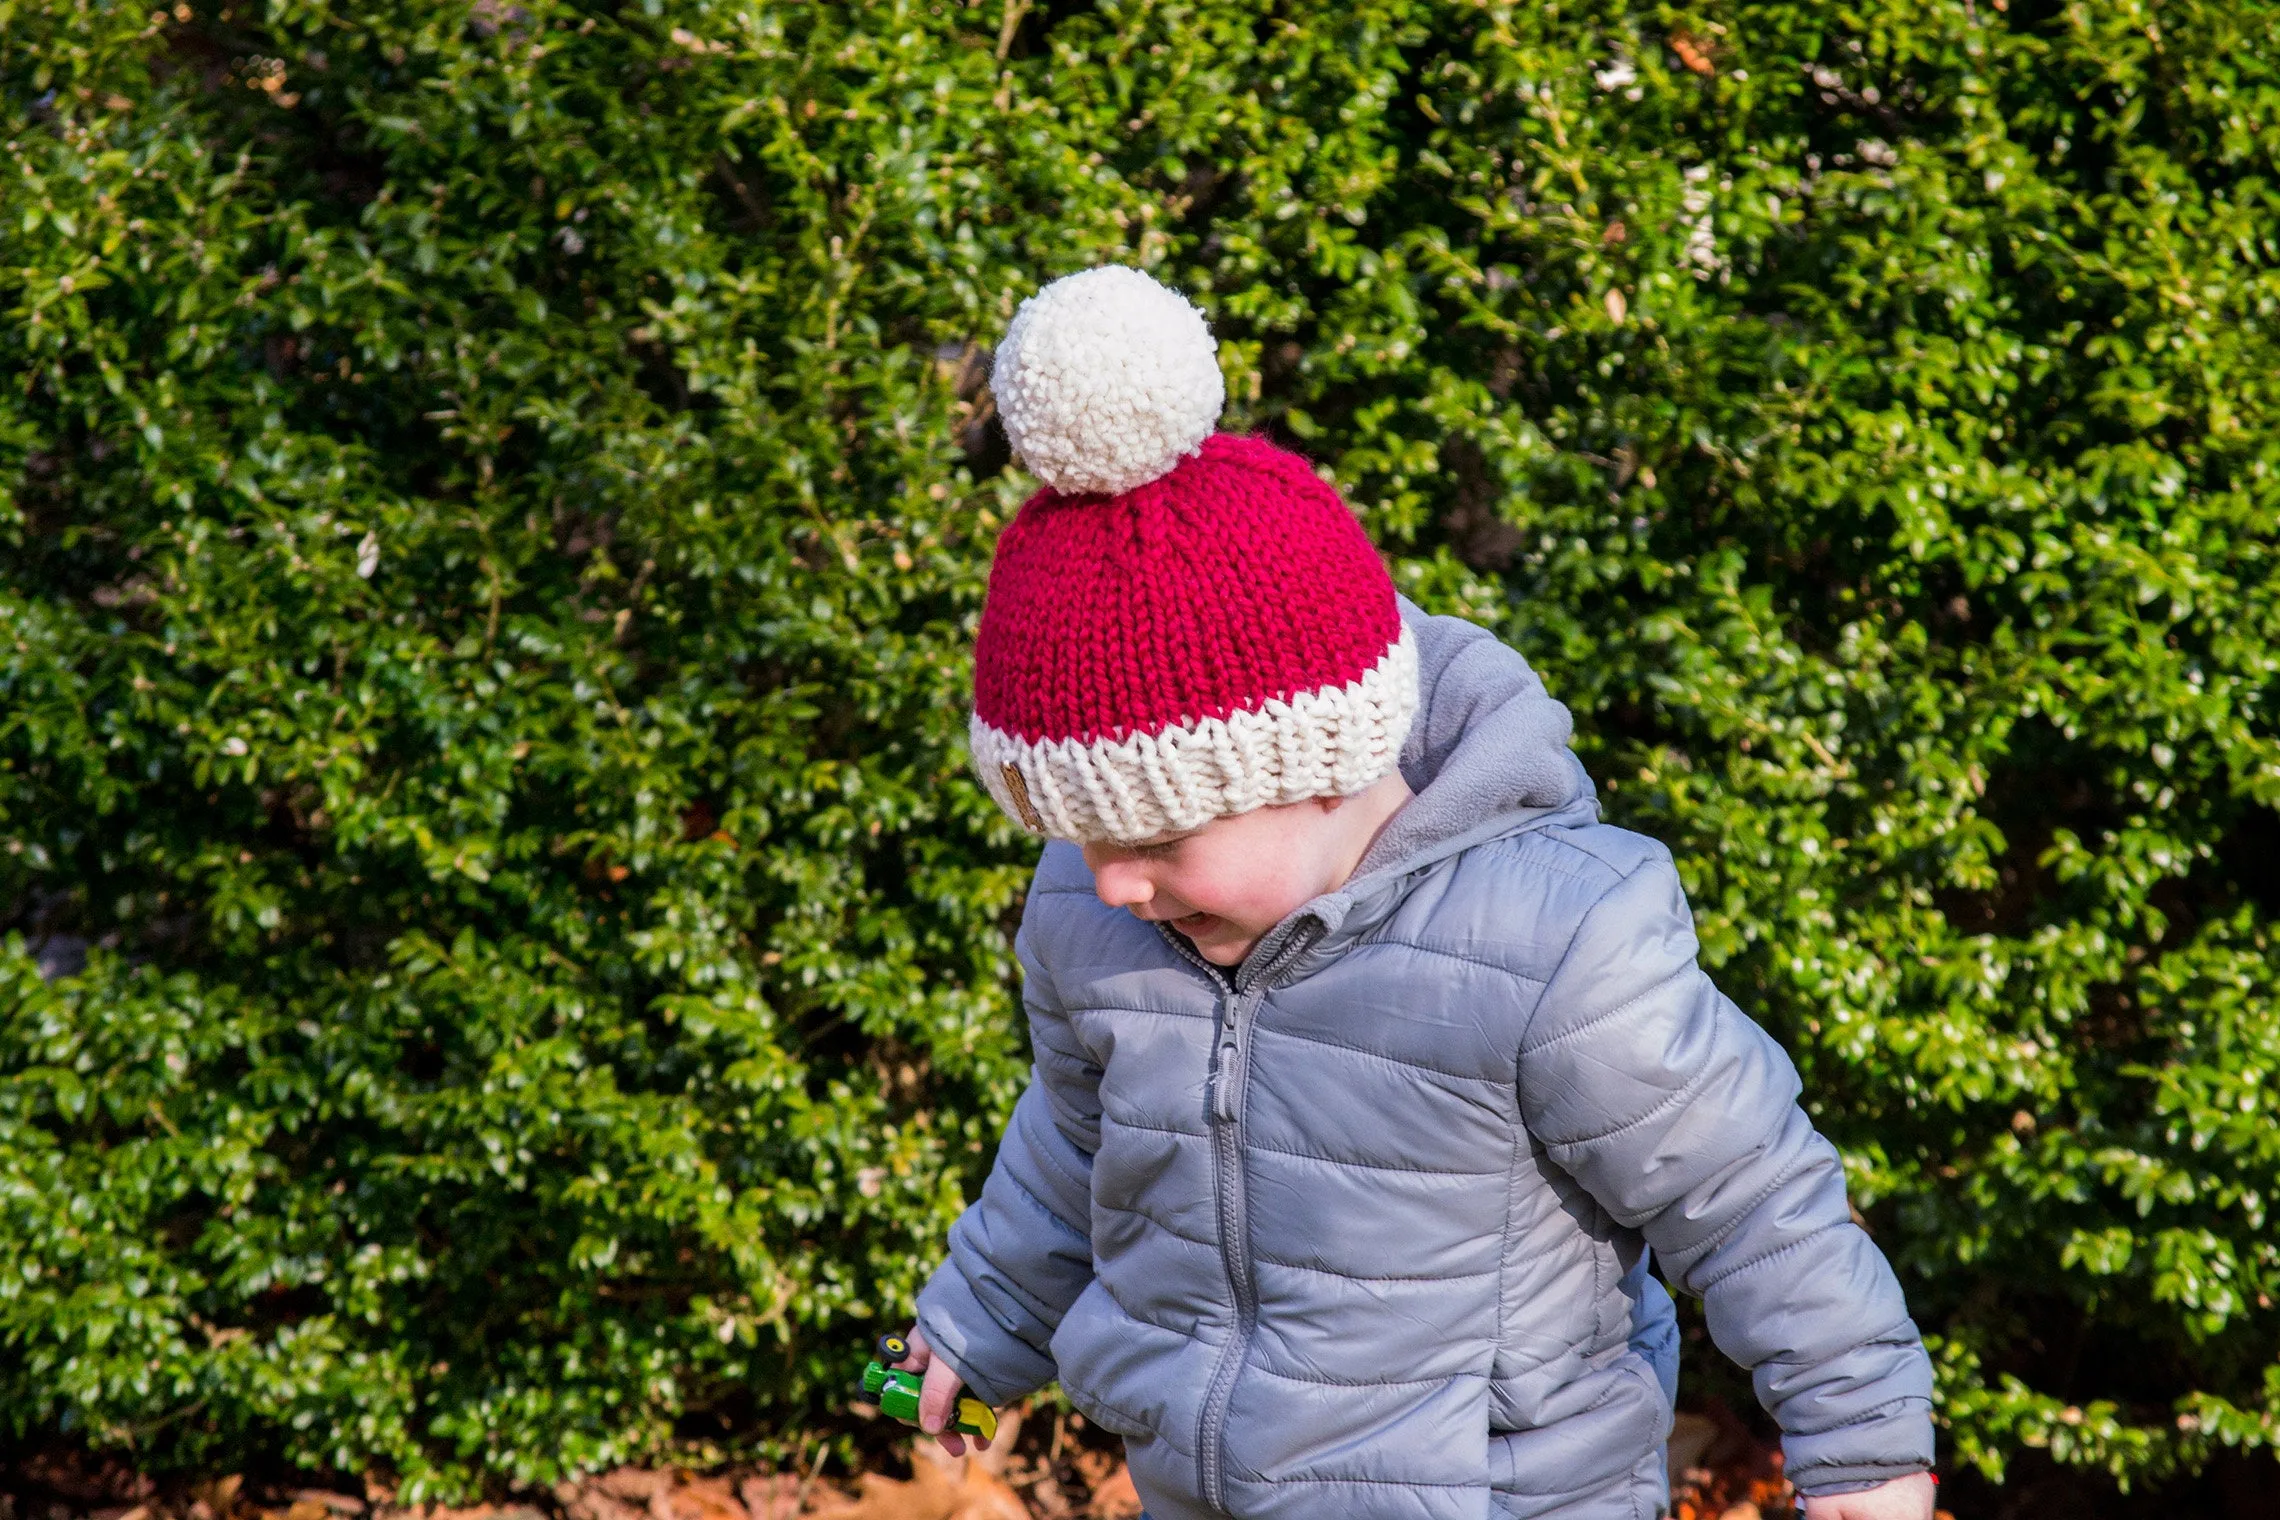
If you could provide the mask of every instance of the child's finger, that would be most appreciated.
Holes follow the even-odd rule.
[[[963,1456],[966,1450],[966,1438],[959,1432],[945,1432],[934,1437],[942,1449],[952,1457]]]
[[[930,1434],[944,1435],[945,1445],[960,1438],[954,1433],[945,1435],[945,1427],[949,1425],[963,1382],[947,1361],[930,1357],[924,1373],[919,1402],[919,1421],[921,1429]]]

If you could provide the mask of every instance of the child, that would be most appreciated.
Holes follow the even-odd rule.
[[[923,1289],[908,1367],[925,1369],[922,1423],[938,1432],[959,1386],[1000,1405],[1058,1378],[1074,1406],[1127,1441],[1131,1473],[1152,1517],[1649,1517],[1660,1509],[1676,1373],[1673,1305],[1648,1268],[1705,1299],[1710,1333],[1754,1378],[1813,1520],[1930,1520],[1930,1367],[1890,1269],[1850,1216],[1838,1156],[1801,1113],[1790,1061],[1704,977],[1671,857],[1652,840],[1602,824],[1560,708],[1517,656],[1479,631],[1399,603],[1383,564],[1334,490],[1273,444],[1214,432],[1223,392],[1201,313],[1135,270],[1106,266],[1055,283],[1023,305],[1000,348],[993,388],[1013,447],[1046,485],[1001,535],[977,642],[973,758],[993,797],[1046,845],[1018,939],[1037,1065],[981,1197],[953,1227],[950,1257]]]

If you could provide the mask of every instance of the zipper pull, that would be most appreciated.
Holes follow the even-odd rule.
[[[1217,1069],[1212,1087],[1212,1108],[1216,1119],[1231,1123],[1236,1117],[1235,1104],[1239,1074],[1237,1070],[1238,1046],[1234,1039],[1228,1038],[1220,1045]]]

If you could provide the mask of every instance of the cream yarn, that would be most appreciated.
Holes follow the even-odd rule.
[[[1201,826],[1214,818],[1321,797],[1354,795],[1395,770],[1419,700],[1417,638],[1406,626],[1378,663],[1352,682],[1266,702],[1257,709],[1113,739],[1028,741],[973,718],[969,738],[977,773],[1000,806],[1032,832],[1080,842],[1138,843]]]
[[[991,387],[1013,451],[1030,473],[1064,493],[1121,493],[1165,475],[1213,434],[1224,403],[1224,384],[1216,360],[1217,345],[1197,307],[1137,269],[1111,264],[1061,278],[1022,303],[997,351]]]

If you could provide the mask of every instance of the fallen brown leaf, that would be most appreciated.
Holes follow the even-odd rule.
[[[869,1473],[861,1475],[856,1498],[832,1497],[803,1512],[820,1520],[1033,1520],[1030,1511],[1005,1476],[1021,1426],[1018,1410],[1001,1412],[998,1434],[987,1449],[953,1459],[931,1440],[914,1441],[911,1451],[912,1478],[900,1481]]]
[[[1009,1474],[1009,1480],[1017,1490],[1023,1493],[1034,1520],[1072,1520],[1078,1513],[1069,1496],[1052,1472],[1039,1469],[1018,1476]]]
[[[592,1480],[595,1486],[610,1497],[625,1501],[646,1504],[671,1486],[672,1476],[669,1472],[628,1466],[600,1475]]]
[[[798,1473],[778,1473],[772,1475],[747,1477],[738,1488],[739,1495],[749,1520],[793,1520],[798,1513],[803,1485]]]
[[[604,1490],[600,1480],[588,1480],[582,1483],[565,1482],[555,1485],[554,1496],[571,1520],[644,1520],[645,1508],[638,1507]]]
[[[243,1475],[232,1474],[194,1485],[191,1491],[194,1499],[207,1505],[217,1515],[227,1514],[233,1505],[243,1484]]]
[[[1078,1448],[1070,1453],[1069,1462],[1087,1491],[1097,1490],[1107,1482],[1119,1464],[1110,1453],[1098,1449]]]
[[[1118,1464],[1112,1473],[1096,1485],[1087,1512],[1091,1520],[1135,1520],[1142,1512],[1142,1505],[1126,1464]]]
[[[662,1520],[747,1520],[747,1513],[725,1478],[684,1475],[684,1481],[671,1491],[668,1501],[671,1513]]]
[[[1767,1516],[1789,1516],[1795,1503],[1794,1492],[1783,1474],[1780,1451],[1760,1443],[1732,1411],[1714,1399],[1701,1412],[1681,1412],[1675,1419],[1666,1454],[1673,1482],[1671,1512],[1679,1520],[1763,1520]]]
[[[972,1458],[930,1460],[921,1456],[914,1458],[912,1478],[904,1482],[868,1472],[860,1476],[858,1495],[852,1500],[840,1499],[806,1511],[817,1520],[1030,1520],[1027,1509],[1011,1487]]]
[[[750,1520],[754,1512],[723,1477],[699,1477],[680,1470],[643,1468],[627,1466],[575,1484],[558,1485],[554,1494],[573,1520]],[[787,1518],[794,1512],[789,1502],[779,1507]]]

